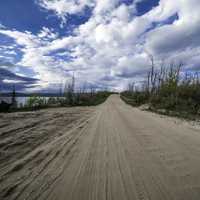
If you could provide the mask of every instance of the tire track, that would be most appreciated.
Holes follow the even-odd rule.
[[[37,130],[46,129],[44,133],[39,133],[39,137],[34,139],[46,140],[34,148],[27,154],[16,159],[12,163],[3,161],[6,167],[0,167],[0,199],[7,200],[78,200],[172,200],[200,200],[200,176],[199,172],[200,162],[200,138],[199,129],[193,129],[187,126],[180,124],[176,124],[172,121],[161,118],[157,115],[141,111],[124,104],[120,99],[118,95],[112,95],[105,103],[96,107],[96,113],[87,107],[85,114],[77,113],[78,108],[69,109],[67,117],[62,110],[46,114],[44,113],[40,115],[50,120],[34,127],[34,130],[20,131],[13,135],[13,140],[16,135],[24,137],[29,134],[33,138]],[[27,152],[26,147],[27,143],[20,140],[10,143],[5,136],[3,145],[5,150],[25,148],[23,153]],[[23,154],[12,154],[12,156],[18,156]],[[73,109],[76,110],[75,114],[73,116]],[[43,138],[43,134],[47,135]],[[81,108],[79,112],[83,111]],[[71,124],[69,119],[71,117]]]

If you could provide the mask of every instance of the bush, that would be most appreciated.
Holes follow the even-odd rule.
[[[27,101],[25,106],[31,108],[37,109],[47,106],[47,104],[46,99],[41,97],[33,96],[34,97],[29,97]]]
[[[150,107],[155,110],[158,109],[163,109],[167,111],[173,111],[181,113],[186,113],[194,115],[200,115],[200,81],[197,71],[195,74],[194,72],[189,75],[186,73],[180,73],[181,65],[171,65],[169,69],[167,68],[161,68],[160,71],[151,70],[150,75],[148,75],[148,79],[145,81],[146,85],[144,85],[143,89],[139,91],[126,91],[121,94],[123,100],[126,98],[132,99],[135,103],[136,106],[147,103],[150,104]],[[150,77],[154,77],[151,81]]]

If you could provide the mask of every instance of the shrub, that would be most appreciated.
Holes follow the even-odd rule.
[[[28,107],[36,109],[43,107],[45,107],[47,104],[46,99],[41,97],[35,96],[31,97],[29,97],[26,103],[26,107]]]
[[[200,114],[200,80],[198,74],[198,72],[194,73],[194,72],[189,74],[184,72],[180,73],[181,71],[182,64],[176,65],[171,64],[169,68],[160,67],[162,68],[157,71],[153,69],[148,73],[147,80],[145,81],[146,85],[139,91],[131,90],[133,91],[126,91],[120,94],[122,96],[131,99],[135,102],[135,105],[140,105],[146,103],[150,104],[152,109],[165,109],[169,111],[175,111],[181,113],[181,112],[186,113],[198,115]]]

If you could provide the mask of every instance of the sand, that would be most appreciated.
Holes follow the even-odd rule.
[[[174,118],[165,117],[137,109],[125,104],[118,95],[111,95],[103,105],[93,107],[48,109],[36,112],[0,114],[0,199],[11,200],[17,199],[22,200],[125,200],[200,200],[200,127]]]

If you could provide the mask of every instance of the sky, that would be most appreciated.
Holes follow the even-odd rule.
[[[151,66],[150,57],[153,56],[157,68],[162,63],[180,62],[184,64],[184,70],[191,71],[200,71],[200,0],[27,0],[0,0],[0,91],[7,91],[11,90],[14,84],[18,92],[54,92],[59,91],[60,87],[74,75],[76,80],[76,87],[77,89],[83,86],[121,91],[127,87],[128,83],[132,82],[141,83],[146,75]]]

